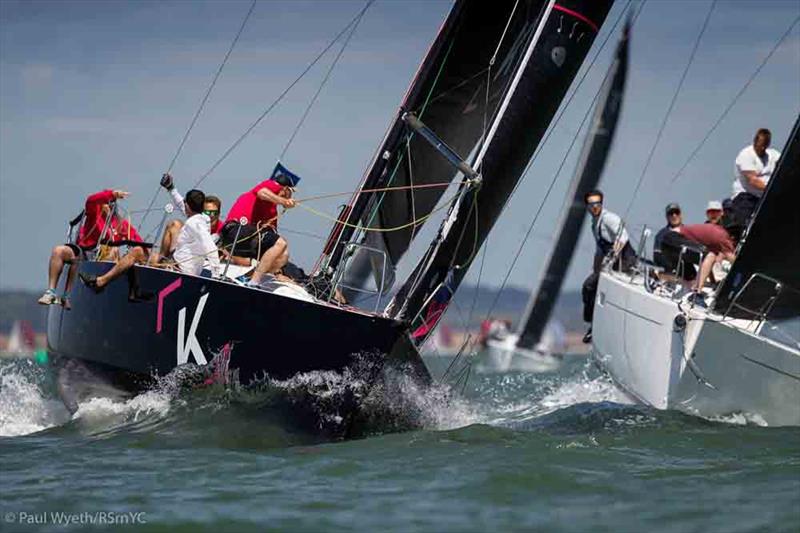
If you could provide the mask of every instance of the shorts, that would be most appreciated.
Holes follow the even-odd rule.
[[[256,225],[252,224],[241,225],[235,221],[230,221],[223,226],[220,233],[223,247],[234,255],[239,257],[243,257],[257,260],[269,249],[277,242],[280,237],[275,230],[270,227],[263,228],[259,231]]]
[[[71,249],[74,254],[78,260],[84,260],[89,261],[94,260],[95,256],[95,248],[87,249],[83,249],[74,243],[65,243],[64,245]]]

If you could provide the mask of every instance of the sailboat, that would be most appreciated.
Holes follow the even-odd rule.
[[[593,322],[593,347],[599,364],[605,368],[616,384],[634,399],[658,409],[674,409],[709,418],[741,416],[752,422],[773,425],[800,425],[800,212],[792,205],[800,192],[800,121],[798,117],[758,208],[739,244],[736,258],[724,280],[713,294],[713,303],[706,308],[691,305],[685,296],[668,283],[653,283],[647,263],[642,263],[639,274],[632,276],[605,270],[600,275]]]
[[[577,166],[569,187],[556,229],[556,240],[548,255],[545,267],[539,281],[537,290],[533,292],[515,333],[495,326],[496,333],[490,333],[485,342],[488,361],[491,366],[499,370],[514,368],[543,372],[556,370],[560,365],[562,358],[559,348],[563,345],[563,333],[559,334],[559,323],[549,321],[576,248],[586,216],[583,198],[585,193],[597,187],[611,147],[622,106],[628,67],[628,52],[630,29],[630,21],[624,29],[613,61],[607,72]]]
[[[366,369],[365,381],[372,384],[388,371],[402,372],[425,384],[431,380],[416,348],[427,338],[501,211],[585,57],[612,4],[611,0],[509,0],[493,3],[459,0],[452,8],[418,70],[385,137],[353,198],[339,215],[312,276],[314,287],[328,287],[299,298],[271,289],[245,286],[227,279],[211,279],[139,264],[98,294],[79,283],[72,290],[70,311],[51,305],[48,317],[48,347],[59,369],[59,390],[69,408],[109,386],[124,391],[138,391],[185,363],[194,363],[243,386],[268,378],[284,380],[306,372]],[[455,180],[457,190],[437,235],[413,272],[383,310],[379,306],[398,262],[443,194],[425,184]],[[336,302],[335,289],[345,287],[351,258],[358,249],[369,252],[377,271],[387,274],[379,280],[375,308],[361,309]],[[112,262],[81,261],[79,271],[99,275],[111,269]],[[104,387],[86,387],[87,376],[100,381]],[[475,154],[469,165],[459,154]]]
[[[14,357],[33,357],[35,350],[35,335],[31,323],[25,320],[15,320],[11,329],[6,350],[3,352],[3,356]]]

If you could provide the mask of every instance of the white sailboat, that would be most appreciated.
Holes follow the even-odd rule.
[[[681,291],[670,285],[650,281],[649,268],[645,263],[634,276],[604,270],[600,275],[593,322],[593,348],[599,362],[622,389],[636,400],[659,409],[675,409],[709,418],[742,415],[749,421],[771,425],[800,425],[800,214],[793,204],[800,193],[800,121],[798,117],[775,173],[739,246],[736,260],[707,308],[693,307]]]

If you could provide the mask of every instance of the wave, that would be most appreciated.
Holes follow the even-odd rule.
[[[19,436],[37,432],[63,424],[70,419],[69,413],[61,401],[54,397],[48,389],[48,370],[29,359],[13,359],[0,361],[0,437]]]

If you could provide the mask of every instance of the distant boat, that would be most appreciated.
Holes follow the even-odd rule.
[[[484,348],[483,368],[498,372],[514,371],[535,372],[551,372],[557,370],[560,366],[567,347],[565,330],[561,322],[556,319],[551,319],[541,333],[537,344],[531,349],[520,349],[518,342],[519,337],[510,331],[504,321],[494,320],[489,321],[487,333],[483,342]]]
[[[36,348],[35,333],[30,322],[25,320],[15,320],[10,333],[7,349],[1,355],[11,357],[30,357],[34,356]]]
[[[630,21],[624,29],[617,48],[615,58],[608,70],[584,145],[566,197],[566,204],[562,210],[556,232],[557,237],[550,251],[537,288],[532,294],[516,332],[504,330],[495,325],[496,332],[487,338],[485,344],[488,361],[496,368],[527,368],[531,371],[551,371],[559,367],[564,349],[563,328],[551,316],[577,245],[586,216],[583,198],[586,192],[596,187],[601,177],[613,140],[622,106],[628,67],[628,53],[630,30]]]

